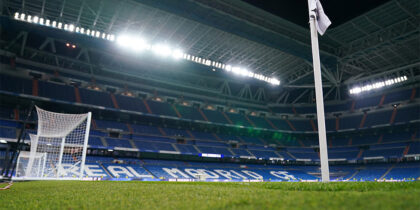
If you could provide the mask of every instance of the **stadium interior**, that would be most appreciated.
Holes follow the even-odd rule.
[[[35,112],[28,113],[33,103],[47,110],[64,113],[81,113],[92,112],[92,116],[84,176],[90,178],[132,180],[192,180],[203,175],[206,180],[221,181],[260,180],[269,181],[315,181],[321,178],[316,104],[309,31],[301,26],[241,1],[210,1],[200,0],[176,2],[171,0],[153,1],[144,0],[134,1],[100,0],[84,1],[25,0],[13,1],[5,0],[1,6],[0,77],[0,167],[9,159],[21,134],[26,143],[20,149],[30,151],[29,134],[37,132],[37,117]],[[419,0],[392,0],[377,6],[365,13],[333,27],[320,39],[320,43],[330,179],[339,181],[420,180],[420,77]],[[150,44],[139,44],[133,37],[123,41],[122,36],[140,36]],[[77,176],[76,172],[69,170],[65,176]],[[52,26],[53,21],[63,26]],[[83,28],[93,32],[81,32]]]

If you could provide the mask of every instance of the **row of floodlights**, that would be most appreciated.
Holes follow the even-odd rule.
[[[381,81],[365,85],[361,87],[355,87],[349,90],[350,94],[359,94],[359,93],[368,91],[381,88],[386,86],[390,86],[394,84],[400,83],[405,81],[408,79],[407,76],[400,76],[402,77],[398,77],[390,79],[383,81]]]
[[[118,45],[129,49],[135,52],[140,52],[145,50],[149,50],[158,55],[165,57],[172,57],[176,59],[185,59],[197,63],[225,70],[241,76],[253,78],[275,85],[280,85],[280,81],[273,77],[269,77],[259,74],[253,72],[241,67],[229,65],[207,59],[184,53],[181,49],[173,49],[169,46],[165,44],[150,44],[144,40],[133,36],[125,35],[121,35],[115,38],[115,35],[103,33],[99,31],[87,29],[70,24],[63,24],[62,22],[52,21],[41,17],[28,15],[16,12],[14,15],[14,19],[55,28],[67,31],[86,35],[111,41],[116,41]]]
[[[52,21],[48,19],[45,19],[41,17],[28,15],[21,13],[16,12],[14,15],[14,19],[28,22],[41,25],[55,28],[71,32],[74,32],[98,38],[101,38],[106,40],[113,41],[115,40],[115,35],[111,34],[102,33],[99,31],[87,29],[73,25],[74,24],[63,24],[62,22]]]
[[[118,45],[131,50],[135,52],[139,52],[149,50],[158,55],[165,57],[172,57],[176,59],[183,59],[191,61],[197,63],[225,70],[225,71],[234,73],[234,74],[246,77],[254,78],[263,81],[267,82],[274,85],[280,85],[280,81],[276,78],[272,78],[259,74],[257,74],[244,68],[228,65],[218,62],[184,53],[181,49],[172,49],[169,45],[163,44],[157,44],[153,45],[149,43],[143,39],[133,36],[127,35],[119,35],[116,41]]]

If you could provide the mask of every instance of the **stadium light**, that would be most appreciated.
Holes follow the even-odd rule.
[[[33,23],[37,24],[39,20],[39,17],[38,16],[34,16],[32,20],[33,22]],[[28,15],[28,20],[30,16],[31,15]]]
[[[181,51],[183,50],[177,49],[173,51],[172,54],[172,55],[175,59],[179,59],[185,57],[183,52]]]
[[[72,24],[71,23],[68,27],[68,29],[70,32],[74,32],[75,28],[76,27]]]
[[[155,54],[163,57],[167,57],[169,56],[175,59],[185,59],[196,63],[221,69],[223,69],[228,72],[232,72],[238,75],[252,78],[272,84],[279,85],[280,83],[279,79],[267,77],[237,66],[227,65],[210,59],[192,55],[185,53],[180,49],[174,49],[164,44],[156,44],[152,45],[137,37],[128,35],[121,35],[117,37],[113,34],[109,34],[99,31],[83,28],[70,23],[64,23],[55,21],[51,21],[42,17],[28,15],[16,12],[13,17],[14,19],[51,27],[71,32],[74,32],[96,38],[107,40],[113,42],[116,40],[118,45],[125,47],[136,52],[139,52],[145,50],[150,50]],[[387,81],[387,83],[393,83],[400,82],[401,79],[397,80]]]
[[[157,45],[153,45],[152,49],[155,54],[165,57],[170,55],[171,53],[172,55],[172,51],[169,46],[161,44],[155,44]]]
[[[238,67],[232,67],[232,72],[235,74],[240,74],[241,69]]]
[[[350,89],[349,92],[351,94],[361,94],[359,93],[370,91],[375,89],[379,89],[386,86],[390,86],[394,84],[400,83],[405,81],[408,79],[407,76],[403,76],[399,77],[393,78],[383,81],[376,82],[374,83],[370,83],[360,87],[361,86],[356,86]]]

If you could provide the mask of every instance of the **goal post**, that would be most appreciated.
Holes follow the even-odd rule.
[[[18,158],[17,159],[17,165],[15,173],[15,177],[41,177],[44,173],[46,162],[46,153],[42,153],[30,154],[30,152],[25,151],[21,151]],[[33,167],[28,167],[28,165],[36,165],[37,167],[32,170],[28,171],[28,168],[32,168]]]
[[[24,179],[82,179],[83,175],[87,149],[91,120],[91,113],[79,114],[71,114],[57,113],[44,110],[36,106],[37,117],[38,116],[37,135],[30,134],[31,144],[31,148],[27,161],[25,158],[26,153],[22,153],[22,159],[19,155],[19,161],[18,166],[21,172],[26,166],[25,173],[16,173],[16,177]],[[43,155],[45,164],[39,164],[39,157]]]

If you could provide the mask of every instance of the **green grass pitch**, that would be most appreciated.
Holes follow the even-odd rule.
[[[420,209],[420,182],[392,183],[363,182],[347,183],[235,183],[169,182],[139,182],[135,181],[123,182],[99,181],[95,182],[87,181],[33,181],[31,182],[15,182],[11,189],[0,191],[0,209],[367,209],[371,210],[378,209]]]

